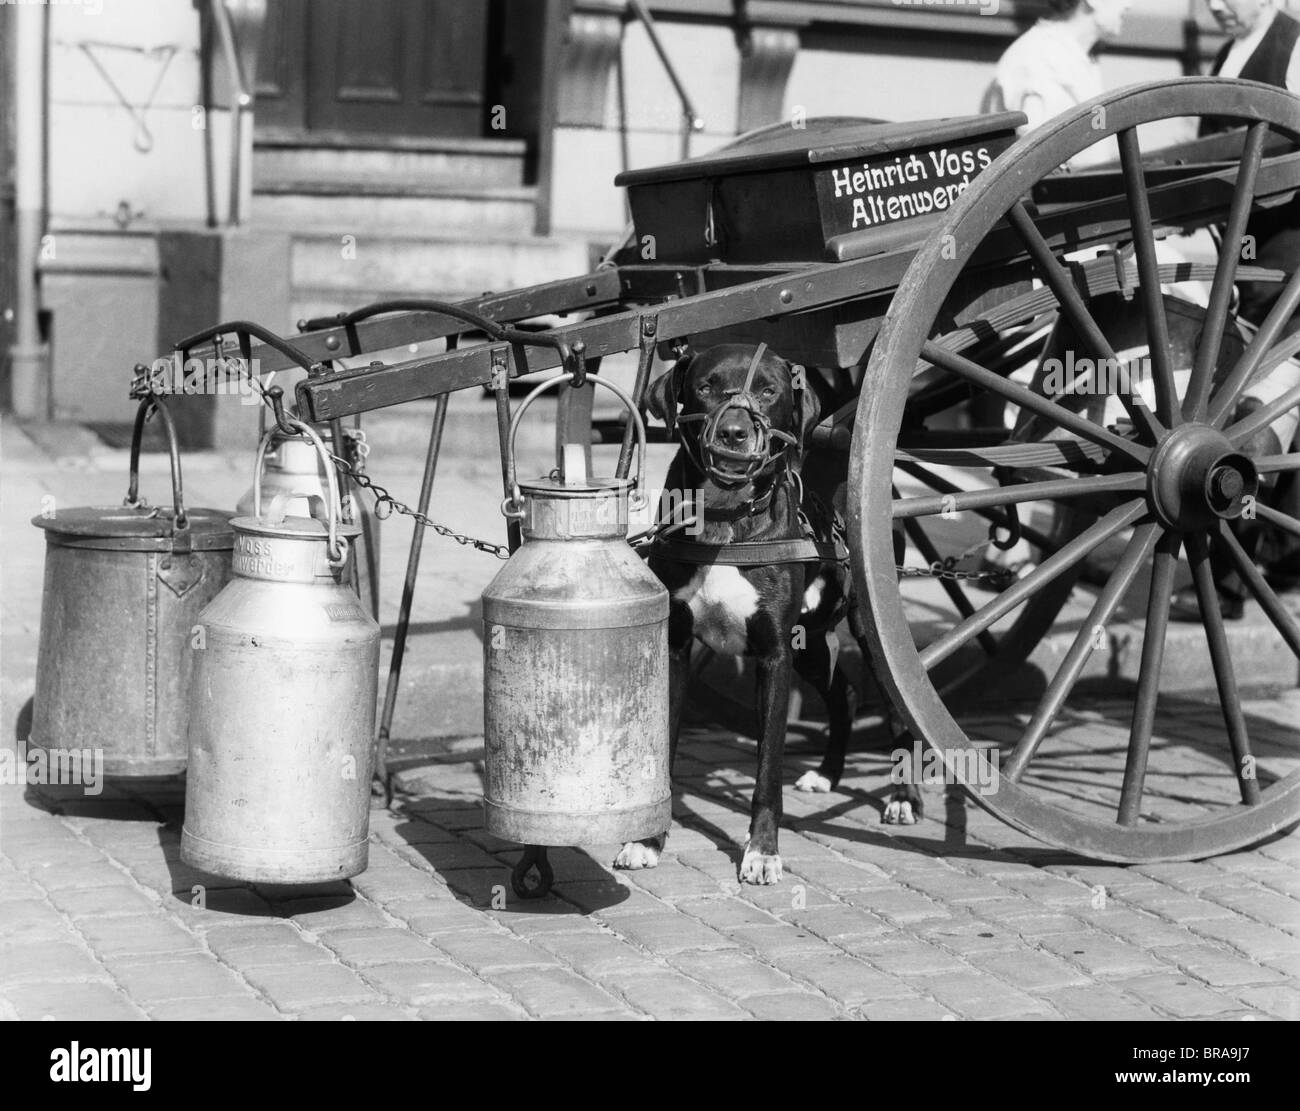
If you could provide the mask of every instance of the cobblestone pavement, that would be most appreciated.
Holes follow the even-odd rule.
[[[726,1018],[994,1019],[1300,1018],[1300,835],[1201,863],[1121,867],[1090,865],[1032,842],[979,809],[930,789],[932,817],[907,830],[878,824],[887,753],[855,754],[841,791],[828,796],[787,795],[786,881],[771,888],[741,887],[736,880],[737,844],[746,829],[754,745],[699,728],[682,742],[682,791],[666,857],[657,870],[617,875],[608,865],[617,846],[552,851],[557,883],[550,898],[525,903],[510,891],[509,870],[520,852],[482,829],[480,766],[472,746],[402,775],[405,790],[392,811],[373,815],[369,869],[352,881],[308,888],[249,886],[197,873],[179,861],[180,789],[173,783],[110,787],[94,800],[8,786],[0,794],[0,987],[10,1017],[304,1019]],[[1252,716],[1294,721],[1300,698],[1293,694],[1247,705]],[[788,781],[812,760],[806,751],[792,753]],[[1186,730],[1209,729],[1189,712]]]
[[[1202,862],[1128,867],[1102,866],[1047,848],[939,787],[928,788],[926,819],[912,828],[879,823],[889,764],[887,751],[854,752],[840,790],[825,796],[786,791],[785,881],[771,888],[740,887],[735,874],[754,771],[754,744],[715,728],[695,727],[682,740],[675,826],[659,869],[618,875],[609,867],[616,845],[551,851],[557,879],[550,898],[522,902],[510,890],[509,871],[521,850],[484,832],[480,814],[482,741],[464,737],[437,755],[403,759],[395,808],[372,815],[369,869],[352,881],[309,888],[251,886],[197,873],[178,859],[182,792],[177,782],[110,783],[98,798],[9,784],[0,787],[0,1014],[23,1019],[334,1019],[713,1018],[1018,1019],[1300,1018],[1300,834],[1293,832],[1256,848]],[[31,691],[41,550],[10,532],[5,541],[3,726],[11,750],[15,711]],[[1061,782],[1080,807],[1113,803],[1116,728],[1124,726],[1124,707],[1099,701],[1058,735]],[[1164,743],[1179,749],[1160,799],[1174,812],[1203,805],[1198,777],[1223,733],[1212,705],[1175,699],[1159,724]],[[1252,737],[1279,769],[1295,754],[1300,692],[1246,702]],[[5,529],[22,529],[49,475],[23,489],[25,446],[6,443]],[[817,760],[813,741],[795,739],[788,755],[786,785]],[[1011,709],[975,722],[995,737]],[[71,472],[60,480],[68,487],[100,480]]]

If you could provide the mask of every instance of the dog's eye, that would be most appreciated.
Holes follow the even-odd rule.
[[[697,392],[701,395],[707,395],[710,391],[710,386],[708,382],[702,382],[697,387]]]
[[[769,398],[775,396],[776,390],[770,385],[763,388],[762,395],[765,398]]]

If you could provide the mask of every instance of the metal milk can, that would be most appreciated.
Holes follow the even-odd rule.
[[[46,531],[46,552],[36,687],[29,745],[46,749],[101,749],[106,775],[166,776],[186,770],[186,723],[191,665],[190,643],[200,612],[229,579],[233,536],[226,511],[185,507],[178,444],[172,419],[161,398],[148,397],[137,409],[131,452],[129,489],[123,507],[50,508],[31,522]],[[151,508],[138,496],[140,448],[145,422],[156,411],[168,435],[172,484],[172,506]]]
[[[261,484],[261,497],[266,501],[280,494],[289,495],[286,515],[310,516],[308,501],[313,496],[324,499],[327,487],[326,470],[334,465],[327,458],[323,460],[313,443],[301,435],[288,436],[273,426]],[[356,492],[343,500],[343,521],[361,524],[361,557],[351,559],[351,583],[377,620],[379,613],[380,520],[366,497]],[[360,430],[343,434],[344,446],[338,453],[356,462],[364,460],[369,448]],[[237,502],[235,517],[249,516],[258,490],[251,486]],[[313,428],[331,454],[337,448],[331,428],[327,424]]]
[[[190,865],[215,874],[256,882],[307,883],[354,876],[366,868],[380,630],[347,582],[349,542],[361,529],[342,523],[334,465],[327,465],[325,519],[284,515],[287,497],[280,493],[264,513],[260,486],[270,433],[262,438],[254,475],[254,515],[232,520],[235,537],[231,582],[197,618],[204,636],[196,647],[190,706],[189,765],[181,856]],[[291,420],[325,458],[325,448],[310,426]]]
[[[670,826],[668,711],[667,591],[627,543],[630,480],[586,477],[581,447],[566,446],[562,469],[524,484],[515,480],[515,438],[522,415],[540,392],[569,377],[561,374],[537,386],[522,403],[510,427],[506,469],[513,492],[502,505],[504,515],[520,519],[523,542],[482,595],[485,672],[485,808],[487,829],[501,837],[537,846],[620,842],[660,834]],[[638,435],[638,475],[644,475],[645,431],[638,411],[623,391],[603,378],[586,380],[613,390],[628,407]]]

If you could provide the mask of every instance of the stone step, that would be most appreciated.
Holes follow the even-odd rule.
[[[435,187],[393,192],[386,181],[380,190],[358,188],[343,192],[289,188],[254,193],[251,217],[254,226],[270,229],[313,230],[332,226],[340,229],[340,236],[348,233],[363,239],[378,232],[387,234],[466,233],[527,237],[532,235],[535,216],[536,190],[523,186],[479,190],[471,193],[458,186]]]
[[[388,296],[469,297],[488,291],[505,291],[585,273],[588,261],[585,241],[526,236],[506,237],[441,238],[341,230],[337,233],[295,234],[291,246],[290,278],[295,306],[320,306],[305,312],[295,308],[295,318],[337,311]]]
[[[402,187],[455,186],[467,191],[482,188],[514,187],[523,185],[526,144],[521,140],[417,140],[376,137],[368,148],[363,137],[350,136],[332,141],[328,135],[313,135],[307,142],[294,137],[279,141],[258,139],[253,156],[253,191],[327,185],[342,191],[382,180],[396,191]]]

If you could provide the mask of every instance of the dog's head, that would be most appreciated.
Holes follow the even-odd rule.
[[[679,358],[673,367],[649,386],[646,402],[650,412],[665,422],[671,432],[680,423],[684,442],[695,461],[723,486],[748,482],[775,469],[783,457],[796,466],[803,451],[804,438],[820,417],[816,396],[803,380],[803,368],[797,368],[762,345],[722,344]]]

